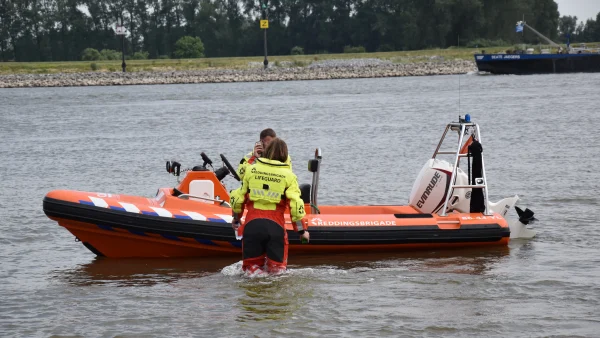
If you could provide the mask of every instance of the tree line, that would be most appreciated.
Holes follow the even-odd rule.
[[[450,47],[455,45],[478,47],[526,42],[537,43],[539,37],[526,30],[524,34],[515,34],[515,24],[525,16],[526,22],[552,40],[564,43],[566,34],[570,33],[571,41],[600,41],[600,15],[579,25],[576,18],[568,16],[559,17],[558,6],[553,0],[276,0],[0,0],[0,59],[4,61],[60,61],[81,60],[83,51],[87,48],[121,51],[121,39],[115,35],[114,26],[120,17],[128,31],[125,44],[127,54],[146,53],[151,58],[175,58],[176,42],[184,36],[199,37],[204,45],[204,55],[208,57],[243,56],[263,55],[263,32],[259,26],[259,20],[266,15],[269,21],[268,46],[270,55],[287,55],[294,47],[306,53],[339,53],[350,47],[361,47],[368,52]]]

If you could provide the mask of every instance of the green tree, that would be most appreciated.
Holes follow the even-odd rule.
[[[559,20],[559,33],[561,37],[565,37],[568,35],[573,35],[575,32],[577,28],[577,17],[575,16],[562,16]]]
[[[471,45],[526,42],[535,43],[541,40],[527,28],[523,34],[514,33],[515,23],[525,17],[526,23],[556,42],[560,34],[571,33],[573,42],[600,41],[600,16],[577,24],[575,17],[560,17],[554,0],[0,0],[0,59],[20,61],[49,61],[80,60],[86,48],[122,51],[121,39],[112,31],[118,18],[122,18],[128,31],[125,37],[125,50],[129,57],[134,57],[136,52],[147,51],[150,57],[249,56],[262,55],[264,30],[260,30],[258,20],[265,14],[268,18],[270,27],[267,31],[269,56],[289,54],[293,47],[298,46],[308,54],[326,52],[342,53],[345,46],[364,46],[367,51],[386,50],[410,50],[426,48],[443,48],[456,45],[459,36],[462,45]],[[201,49],[195,48],[193,43],[187,37],[199,37]],[[180,39],[182,45],[177,52]]]
[[[200,38],[196,37],[188,36],[184,36],[177,41],[175,45],[175,54],[176,58],[199,58],[204,57],[204,46]]]
[[[291,49],[291,55],[304,55],[304,51],[302,47],[296,46]]]
[[[85,61],[91,61],[100,60],[101,56],[100,52],[97,50],[93,48],[87,48],[83,51],[82,56],[82,60]]]
[[[597,15],[593,25],[592,26],[592,30],[591,35],[590,37],[592,41],[600,41],[600,11]]]
[[[121,53],[114,50],[106,49],[104,49],[100,51],[100,59],[103,60],[120,60],[122,56],[121,57]]]
[[[12,1],[4,0],[0,0],[0,56],[2,61],[8,61],[11,57],[12,49],[11,44],[15,45],[11,38],[15,35],[10,33],[14,30],[14,24],[16,13],[16,9]]]
[[[527,24],[535,28],[539,32],[551,40],[555,41],[558,35],[559,17],[558,6],[554,0],[528,0],[531,2],[529,7],[530,19],[526,19]],[[545,44],[546,42],[541,39],[534,33],[525,29],[525,37],[532,42],[539,42]]]
[[[142,51],[140,52],[135,52],[131,58],[131,59],[136,60],[141,60],[148,59],[149,53],[147,52]]]

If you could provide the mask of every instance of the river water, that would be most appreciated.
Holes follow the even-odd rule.
[[[234,336],[411,336],[461,336],[594,337],[600,332],[600,176],[599,73],[528,76],[488,76],[476,75],[292,82],[68,88],[0,89],[0,336],[30,337],[71,336],[99,337]],[[251,148],[262,128],[273,127],[287,142],[300,183],[311,182],[305,167],[317,146],[324,152],[319,194],[319,204],[405,204],[419,169],[431,156],[447,122],[456,121],[460,110],[480,124],[491,201],[519,194],[522,206],[534,210],[539,221],[532,226],[539,233],[533,240],[513,240],[506,248],[383,253],[367,255],[290,256],[289,272],[282,276],[251,279],[241,275],[239,259],[98,259],[69,233],[43,214],[42,199],[49,190],[66,189],[150,196],[160,187],[175,186],[176,180],[164,171],[164,160],[178,160],[187,168],[201,163],[199,153],[204,150],[217,164],[221,152],[234,163]],[[238,185],[229,177],[224,181],[230,190]]]

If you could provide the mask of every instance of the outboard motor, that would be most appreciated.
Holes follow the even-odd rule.
[[[422,213],[437,213],[442,209],[447,196],[453,169],[453,165],[446,161],[437,159],[429,159],[420,172],[412,188],[409,199],[409,204]],[[448,206],[448,211],[452,210],[456,210],[460,212],[469,212],[470,206],[471,188],[456,188],[451,192],[452,196],[449,201]],[[457,168],[456,185],[468,185],[468,175],[461,169]]]

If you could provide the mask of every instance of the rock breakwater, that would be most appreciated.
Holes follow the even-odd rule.
[[[341,79],[440,75],[463,74],[477,70],[475,62],[464,60],[441,60],[437,58],[422,62],[396,63],[388,60],[374,59],[348,59],[315,61],[307,65],[288,61],[274,63],[266,70],[253,65],[246,69],[213,69],[170,71],[145,71],[124,73],[120,72],[94,72],[72,73],[36,74],[22,74],[0,75],[0,88],[41,87],[94,86],[169,84],[245,82]]]

